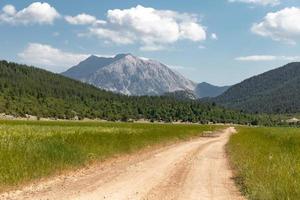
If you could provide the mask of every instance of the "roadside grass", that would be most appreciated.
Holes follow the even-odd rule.
[[[300,128],[267,128],[263,127],[259,128],[241,127],[237,127],[238,133],[232,136],[227,146],[227,150],[233,167],[236,171],[236,182],[241,187],[241,191],[245,194],[247,198],[255,200],[300,200]]]
[[[173,141],[187,139],[191,137],[198,136],[205,131],[212,131],[221,128],[220,126],[201,125],[165,124],[150,124],[86,122],[67,122],[17,121],[0,121],[0,192],[20,184],[44,177],[70,169],[82,166],[92,161],[101,160],[117,154],[129,153],[147,146]]]

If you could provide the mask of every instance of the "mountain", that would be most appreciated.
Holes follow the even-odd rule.
[[[218,107],[211,103],[203,103],[196,101],[186,99],[178,100],[171,96],[145,96],[141,97],[131,96],[127,96],[102,90],[91,85],[40,69],[5,61],[0,61],[0,113],[24,117],[27,115],[32,115],[40,117],[46,117],[63,119],[86,118],[97,118],[111,120],[146,119],[157,121],[181,121],[206,123],[210,121],[215,122],[231,122],[244,124],[258,121],[262,121],[258,117],[228,110]]]
[[[144,59],[128,54],[119,54],[112,58],[103,58],[95,56],[90,57],[63,73],[62,75],[91,84],[99,88],[128,95],[142,96],[143,95],[161,95],[167,92],[172,92],[182,90],[192,90],[196,87],[195,83],[187,79],[178,73],[173,71],[163,64],[157,61],[149,59]]]
[[[72,79],[84,80],[84,77],[86,77],[93,74],[94,73],[99,69],[116,61],[120,58],[119,56],[113,57],[115,58],[105,57],[99,57],[92,55],[85,60],[79,63],[78,65],[71,68],[62,74],[68,76],[74,78]]]
[[[197,85],[195,89],[195,94],[199,97],[197,98],[212,97],[216,97],[222,94],[227,90],[228,90],[230,86],[222,86],[224,87],[215,86],[205,82],[202,82]]]
[[[212,99],[212,101],[229,108],[232,108],[254,113],[256,112],[261,113],[300,113],[300,62],[293,62],[295,63],[290,63],[284,66],[264,73],[250,78],[240,83],[235,85],[230,88],[223,94],[217,97]]]

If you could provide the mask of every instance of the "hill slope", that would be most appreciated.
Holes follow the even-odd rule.
[[[199,97],[197,98],[212,97],[216,97],[222,94],[227,90],[228,90],[230,86],[223,86],[221,87],[212,85],[208,83],[204,82],[202,82],[197,85],[195,89],[195,94]]]
[[[0,113],[11,114],[17,116],[24,116],[28,114],[43,117],[48,117],[70,119],[76,116],[80,118],[88,117],[89,118],[98,118],[110,120],[145,119],[153,120],[172,121],[206,122],[210,121],[217,122],[224,122],[247,123],[259,120],[254,116],[247,115],[239,112],[234,112],[217,107],[212,104],[189,100],[178,100],[172,97],[161,97],[157,96],[147,97],[129,97],[101,90],[93,86],[56,74],[43,70],[14,63],[9,63],[5,61],[0,61]]]
[[[225,106],[229,108],[233,108],[243,110],[250,112],[279,113],[296,113],[300,112],[300,62],[294,62],[281,67],[253,77],[233,86],[229,89],[223,94],[212,100],[221,105]]]
[[[194,90],[196,84],[170,69],[165,65],[157,61],[139,58],[130,54],[120,54],[112,58],[104,58],[93,56],[90,57],[86,60],[71,68],[62,74],[68,77],[76,79],[93,85],[99,88],[128,95],[135,95],[139,96],[146,95],[161,95],[167,92],[172,92],[180,90]]]
[[[198,98],[193,91],[183,90],[185,91],[178,91],[166,93],[163,95],[166,96],[174,98],[178,100],[197,100]]]

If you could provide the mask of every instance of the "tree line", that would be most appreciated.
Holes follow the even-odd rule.
[[[152,121],[158,121],[171,122],[176,121],[202,123],[226,123],[249,124],[255,125],[260,124],[272,125],[280,122],[280,119],[266,115],[253,115],[238,111],[229,110],[208,102],[201,102],[197,100],[183,99],[179,99],[172,96],[149,96],[135,97],[122,95],[102,90],[90,85],[44,70],[20,64],[4,61],[0,61],[0,113],[4,113],[16,116],[23,117],[27,115],[32,115],[40,117],[63,119],[71,119],[96,118],[114,121],[119,120],[124,121],[144,119]]]

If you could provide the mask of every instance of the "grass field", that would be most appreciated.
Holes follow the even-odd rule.
[[[231,162],[237,173],[236,180],[243,192],[249,199],[270,200],[300,200],[300,129],[296,128],[250,128],[240,127],[238,130],[239,134],[232,136],[228,145],[228,151],[230,156]]]
[[[125,153],[129,153],[147,146],[191,137],[199,135],[204,131],[210,131],[219,128],[218,126],[188,125],[154,124],[113,123],[81,122],[50,122],[28,121],[0,121],[0,191],[16,185],[66,170],[75,167],[79,167],[92,161],[101,160],[113,155]]]

